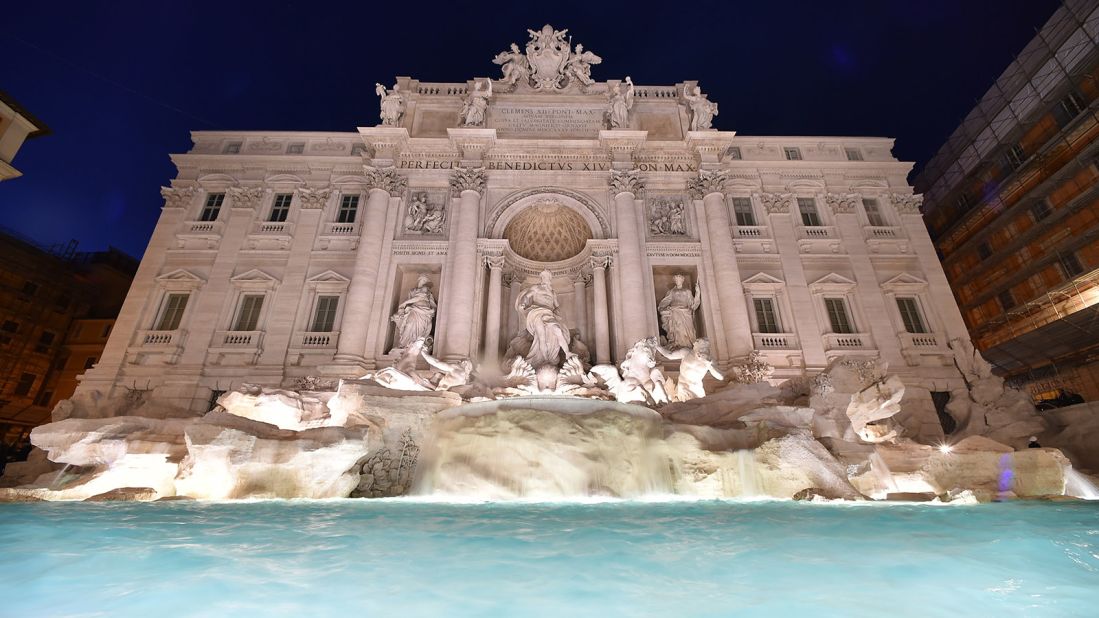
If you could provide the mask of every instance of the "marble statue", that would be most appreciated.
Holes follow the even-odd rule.
[[[686,222],[685,205],[680,201],[663,199],[655,202],[650,217],[649,229],[651,235],[686,235]]]
[[[510,49],[500,53],[494,58],[493,63],[501,66],[503,75],[500,81],[504,85],[513,87],[519,83],[526,83],[529,79],[531,71],[529,63],[526,56],[521,52],[517,44],[511,42]]]
[[[454,363],[449,363],[439,360],[425,350],[421,350],[421,355],[431,366],[440,372],[439,378],[435,385],[435,390],[442,391],[468,384],[474,369],[473,363],[468,359],[462,359]]]
[[[558,353],[561,352],[567,358],[571,353],[569,348],[570,338],[569,330],[558,312],[559,305],[557,296],[552,287],[552,275],[547,269],[541,272],[539,282],[522,291],[517,298],[515,308],[522,315],[527,330],[533,339],[531,347],[526,358],[536,370],[545,365],[556,366],[558,362]]]
[[[371,379],[384,387],[396,390],[421,391],[434,390],[434,386],[426,379],[419,375],[416,366],[422,353],[431,346],[431,337],[421,336],[411,342],[401,350],[397,360],[393,366],[363,375],[360,379],[366,380]]]
[[[475,82],[474,87],[465,102],[459,114],[462,127],[472,127],[483,126],[485,122],[485,117],[489,99],[492,95],[492,80],[484,80],[486,86],[482,89],[479,82]]]
[[[380,83],[376,83],[376,93],[380,98],[380,117],[382,126],[398,126],[402,115],[404,111],[404,103],[402,94],[399,91],[399,86],[395,84],[392,90],[387,92],[386,88]]]
[[[660,345],[656,349],[664,356],[672,360],[680,360],[679,375],[675,391],[674,401],[685,401],[705,397],[706,393],[703,384],[704,379],[708,373],[718,380],[724,380],[723,376],[713,365],[710,344],[707,338],[699,338],[694,341],[692,347],[670,350]]]
[[[551,26],[547,24],[540,31],[528,30],[531,39],[526,46],[526,56],[530,67],[533,85],[536,90],[555,90],[561,87],[561,83],[565,76],[564,72],[566,64],[570,58],[571,45],[565,38],[568,30],[557,31]]]
[[[694,318],[694,313],[700,305],[701,297],[699,283],[695,284],[693,292],[684,287],[685,275],[677,274],[673,276],[674,286],[668,290],[665,296],[658,305],[661,325],[665,332],[668,345],[671,349],[691,348],[694,344],[696,337]]]
[[[631,77],[627,76],[624,81],[627,85],[625,92],[622,92],[621,85],[616,83],[611,90],[607,111],[608,123],[610,129],[625,129],[629,127],[629,113],[632,108],[635,89]]]
[[[658,344],[655,337],[650,337],[636,342],[627,352],[625,358],[620,365],[622,381],[625,389],[629,390],[638,387],[644,391],[651,403],[658,405],[670,402],[665,387],[667,380],[659,368],[656,358]]]
[[[599,64],[603,61],[600,57],[589,51],[584,51],[582,44],[577,44],[574,53],[571,55],[565,68],[566,76],[585,86],[589,86],[595,82],[590,78],[591,65]]]
[[[444,216],[444,211],[442,207],[432,207],[427,200],[427,194],[422,192],[412,195],[404,220],[405,231],[424,234],[439,234],[443,232]]]
[[[718,107],[716,103],[708,100],[706,96],[702,95],[699,87],[695,85],[693,92],[688,86],[684,86],[684,98],[687,102],[691,110],[690,130],[694,131],[711,130],[712,126],[713,117],[718,115]]]
[[[393,349],[406,349],[416,340],[425,338],[430,335],[437,307],[435,299],[430,290],[430,280],[426,274],[422,274],[418,277],[416,286],[409,291],[408,298],[397,306],[397,311],[390,317],[396,326],[396,341]]]

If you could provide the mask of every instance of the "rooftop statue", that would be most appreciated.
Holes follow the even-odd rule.
[[[380,117],[382,126],[399,126],[400,119],[404,111],[404,103],[402,94],[399,91],[399,86],[395,84],[392,90],[387,92],[386,88],[380,83],[376,83],[376,93],[380,98]]]
[[[610,129],[629,129],[629,113],[632,109],[635,89],[631,78],[628,76],[624,79],[627,86],[625,92],[622,92],[621,85],[616,83],[611,90],[607,111],[608,123]]]
[[[481,81],[476,81],[473,88],[465,102],[459,114],[462,127],[472,127],[483,126],[485,121],[485,116],[488,105],[488,101],[492,94],[492,81],[487,79],[484,81],[486,85],[484,89],[480,87]]]
[[[493,59],[493,63],[501,66],[503,75],[498,84],[508,90],[522,87],[540,91],[558,91],[571,87],[583,88],[595,84],[590,75],[591,66],[602,62],[602,58],[589,51],[585,51],[580,43],[573,52],[571,39],[566,39],[567,30],[554,30],[552,26],[546,25],[539,30],[527,30],[530,38],[523,51],[513,42],[509,49],[500,53]]]
[[[709,101],[706,95],[701,94],[700,88],[696,86],[691,90],[689,86],[684,86],[684,90],[683,95],[691,111],[690,131],[712,130],[712,125],[713,117],[718,115],[718,106],[715,102]]]

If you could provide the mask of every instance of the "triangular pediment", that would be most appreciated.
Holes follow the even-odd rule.
[[[813,286],[853,286],[857,285],[856,282],[843,276],[833,272],[826,275],[811,284]]]
[[[742,282],[744,286],[761,285],[784,285],[784,281],[766,273],[760,272],[746,279]]]
[[[308,283],[349,283],[350,279],[331,270],[327,270],[308,279]]]
[[[200,284],[205,282],[205,280],[191,272],[184,269],[177,269],[161,275],[156,278],[157,281],[163,283],[171,282],[180,283],[193,283]]]
[[[928,282],[916,276],[906,272],[904,272],[892,278],[884,283],[883,287],[889,286],[906,285],[928,285]]]
[[[233,283],[278,283],[278,280],[272,276],[258,269],[252,269],[250,270],[235,276],[230,279]]]

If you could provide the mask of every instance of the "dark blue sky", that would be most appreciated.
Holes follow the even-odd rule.
[[[232,2],[93,1],[89,2],[19,2],[7,7],[1,87],[46,123],[54,133],[28,142],[13,161],[24,177],[0,184],[2,224],[47,244],[77,238],[83,251],[115,246],[140,257],[160,211],[159,189],[175,175],[167,154],[190,149],[190,129],[349,131],[378,122],[374,82],[391,83],[397,74],[428,81],[457,81],[499,74],[490,59],[512,41],[523,44],[527,30],[550,22],[605,59],[592,73],[599,81],[631,75],[638,84],[661,85],[696,78],[721,108],[714,126],[746,135],[859,135],[896,137],[895,153],[900,159],[925,163],[994,80],[1059,5],[1053,0],[930,0],[843,2],[472,2]]]

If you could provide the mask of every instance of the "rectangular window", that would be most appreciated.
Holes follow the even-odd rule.
[[[242,142],[238,141],[234,141],[232,142],[228,142],[223,149],[223,154],[238,154],[241,150]]]
[[[304,151],[305,143],[293,143],[288,146],[287,151],[288,154],[302,154]]]
[[[1052,110],[1056,121],[1061,128],[1067,125],[1081,113],[1086,106],[1082,97],[1077,92],[1070,92],[1067,96],[1063,98],[1056,104]]]
[[[1003,310],[1007,311],[1014,307],[1016,303],[1011,290],[1004,290],[998,294],[998,300]]]
[[[311,332],[331,332],[333,329],[339,300],[339,296],[319,296],[311,328]]]
[[[863,157],[861,151],[855,148],[845,148],[845,154],[848,161],[863,161]]]
[[[359,199],[359,195],[342,195],[337,217],[337,223],[354,223],[355,221]]]
[[[26,396],[30,391],[37,377],[34,373],[22,373],[13,393],[18,396]]]
[[[896,300],[906,331],[910,333],[925,333],[927,332],[916,298],[897,298]]]
[[[288,215],[293,194],[275,194],[274,201],[268,220],[272,222],[285,222]]]
[[[786,160],[801,160],[802,158],[799,148],[793,147],[786,147],[783,149]]]
[[[751,199],[746,197],[732,197],[734,211],[736,219],[736,225],[741,226],[753,226],[757,225],[754,216],[754,212],[751,203]]]
[[[232,330],[237,331],[252,331],[256,330],[265,295],[246,294],[242,298],[239,311]]]
[[[161,309],[160,314],[156,323],[155,330],[162,331],[173,331],[178,329],[190,295],[186,293],[171,293],[166,296]]]
[[[1004,154],[1004,157],[1007,164],[1012,170],[1018,169],[1027,158],[1023,150],[1020,145],[1014,144],[1007,149]]]
[[[987,242],[980,242],[977,247],[977,252],[981,260],[988,259],[992,254],[992,250],[990,246]]]
[[[742,158],[741,149],[737,146],[729,146],[726,152],[726,158],[733,160],[741,160]]]
[[[879,200],[866,198],[862,200],[863,206],[868,219],[869,225],[880,227],[887,225],[881,213],[878,201]]]
[[[814,198],[797,198],[798,207],[800,212],[803,225],[808,227],[821,226],[821,223]]]
[[[225,193],[212,193],[207,196],[199,221],[213,221],[217,219],[222,205],[225,198]]]
[[[1036,223],[1037,222],[1043,220],[1051,214],[1050,206],[1046,200],[1043,199],[1036,202],[1031,206],[1030,211]]]
[[[36,348],[36,352],[41,353],[47,353],[52,345],[56,337],[55,333],[48,331],[43,331],[40,336]]]
[[[96,356],[92,356],[86,358],[83,366],[84,370],[88,370],[92,368],[98,360]]]
[[[967,194],[961,194],[958,198],[956,203],[958,209],[960,213],[964,213],[968,211],[972,206],[972,201]]]
[[[1084,268],[1075,254],[1075,253],[1070,252],[1060,255],[1060,262],[1066,278],[1072,278],[1084,273]]]
[[[846,334],[855,333],[843,298],[826,298],[825,303],[832,332],[842,334]]]
[[[760,333],[777,333],[781,332],[774,305],[774,301],[769,298],[755,298],[753,301],[758,327]]]

